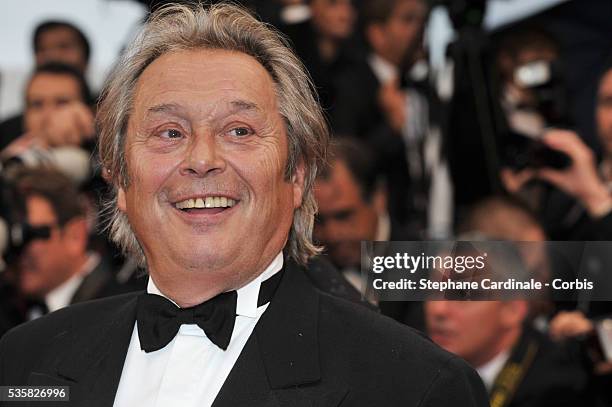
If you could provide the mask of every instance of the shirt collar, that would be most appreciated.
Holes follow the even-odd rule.
[[[384,212],[383,214],[379,214],[378,218],[376,234],[375,241],[389,241],[391,236],[391,225],[388,213]]]
[[[236,315],[252,318],[257,318],[257,305],[260,288],[261,283],[277,273],[283,268],[283,256],[282,252],[279,252],[266,269],[246,285],[237,290],[237,294]],[[147,293],[159,295],[164,297],[171,301],[178,306],[174,301],[162,293],[155,284],[152,278],[148,278]]]
[[[368,58],[368,62],[374,74],[378,80],[382,84],[387,84],[392,81],[399,77],[399,72],[398,68],[383,58],[376,54],[371,54]]]
[[[95,253],[91,253],[88,257],[81,270],[73,275],[67,280],[48,293],[45,297],[45,303],[50,313],[51,312],[56,311],[69,305],[74,295],[87,275],[93,271],[100,261],[100,256]]]
[[[476,368],[477,373],[478,373],[486,387],[489,392],[491,390],[499,373],[500,373],[509,357],[509,351],[504,351],[495,356],[494,358],[479,367]]]

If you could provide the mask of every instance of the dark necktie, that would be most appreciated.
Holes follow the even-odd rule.
[[[181,324],[197,324],[211,341],[221,349],[226,350],[230,342],[235,322],[237,297],[237,291],[229,291],[218,295],[199,305],[187,308],[180,308],[163,296],[145,293],[138,296],[137,309],[137,317],[138,331],[141,349],[148,353],[161,349],[171,342],[178,332]],[[257,306],[262,306],[270,301],[283,275],[282,270],[261,284]]]

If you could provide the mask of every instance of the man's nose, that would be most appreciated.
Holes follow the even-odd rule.
[[[446,318],[449,308],[449,302],[442,300],[432,300],[427,302],[426,307],[427,311],[431,317],[437,320],[442,320]]]
[[[182,175],[205,176],[210,173],[221,172],[225,169],[226,164],[223,152],[218,143],[217,138],[213,133],[198,134],[193,137],[186,153],[186,156],[180,170]]]
[[[54,105],[50,103],[46,103],[41,107],[40,112],[40,126],[43,128],[40,130],[46,130],[46,129],[50,122],[52,116],[56,113],[57,109]]]

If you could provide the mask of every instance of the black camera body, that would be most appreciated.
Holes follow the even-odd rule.
[[[521,170],[527,168],[537,169],[546,167],[561,170],[571,165],[571,159],[565,154],[546,146],[541,140],[543,130],[550,128],[570,129],[572,123],[569,118],[567,98],[562,78],[562,69],[559,63],[555,61],[538,60],[517,67],[514,72],[514,83],[521,88],[529,92],[531,99],[528,106],[514,106],[515,110],[522,110],[526,113],[541,118],[543,124],[542,129],[534,132],[524,131],[509,124],[508,133],[503,147],[502,158],[505,165],[515,170]]]
[[[12,181],[6,177],[6,174],[0,171],[0,256],[2,261],[5,265],[9,265],[15,261],[19,256],[28,243],[35,239],[46,239],[50,237],[50,230],[49,226],[37,227],[28,224],[26,220],[25,205],[25,199],[19,194]]]

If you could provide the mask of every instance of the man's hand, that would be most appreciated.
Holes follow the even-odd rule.
[[[10,143],[0,152],[0,159],[4,160],[22,155],[26,151],[32,148],[36,148],[45,149],[48,147],[44,140],[34,136],[34,134],[30,133],[26,133],[21,136],[17,138]]]
[[[389,124],[396,132],[401,132],[406,122],[406,94],[399,88],[399,80],[396,79],[382,86],[379,92],[378,99],[379,104],[386,117]]]
[[[593,323],[585,317],[583,313],[579,311],[568,312],[564,311],[556,315],[552,320],[549,327],[549,334],[551,338],[557,341],[591,333],[595,329]],[[595,364],[593,370],[596,375],[604,375],[612,373],[612,362],[608,361],[602,361]]]
[[[597,172],[594,155],[590,148],[584,144],[576,133],[563,130],[551,130],[545,134],[542,140],[549,148],[563,152],[571,158],[571,166],[564,170],[556,170],[548,168],[541,169],[537,174],[539,178],[547,181],[579,200],[593,218],[601,217],[609,213],[612,208],[612,196],[600,178]]]
[[[80,146],[84,141],[94,137],[94,116],[90,108],[82,102],[72,102],[60,108],[58,112],[52,115],[48,124],[45,128],[36,133],[35,136],[43,140],[46,145],[50,147],[55,147],[71,145],[72,146]]]
[[[587,334],[593,331],[594,327],[591,321],[585,317],[583,313],[579,311],[574,311],[570,312],[564,311],[559,313],[551,320],[549,328],[549,334],[553,340],[561,340]]]
[[[500,173],[501,179],[504,186],[507,191],[513,195],[519,193],[522,188],[537,175],[534,169],[529,168],[518,171],[514,171],[513,169],[509,168],[503,168]]]

